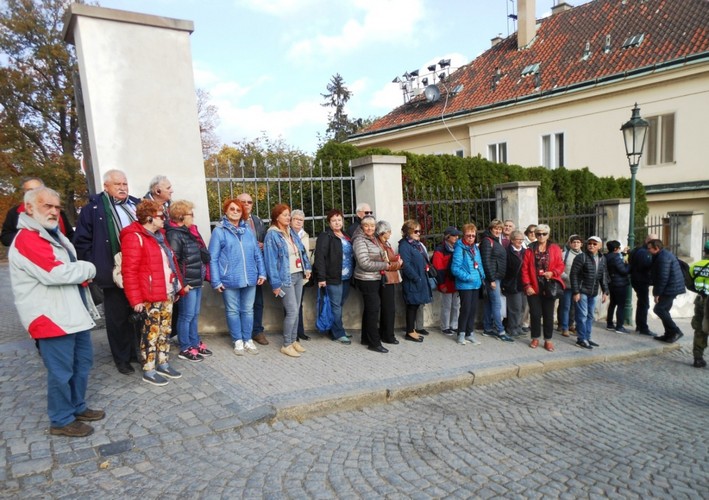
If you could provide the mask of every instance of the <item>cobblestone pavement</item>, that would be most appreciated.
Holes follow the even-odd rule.
[[[646,338],[595,331],[593,337],[605,347],[588,352],[572,347],[573,340],[558,338],[556,353],[532,351],[522,342],[508,345],[486,338],[481,346],[458,346],[447,337],[433,332],[422,346],[403,342],[384,357],[355,345],[345,348],[320,337],[305,344],[309,352],[296,361],[279,354],[276,334],[258,356],[235,357],[224,335],[207,339],[216,354],[201,364],[175,363],[185,376],[160,389],[115,372],[103,330],[94,333],[95,366],[90,379],[89,403],[107,411],[107,419],[96,423],[96,434],[80,440],[47,435],[45,370],[14,313],[6,265],[0,265],[0,315],[0,461],[0,497],[160,497],[362,497],[581,496],[707,497],[707,372],[690,368],[689,335],[682,340],[682,350],[667,350]],[[638,362],[607,362],[651,355]],[[309,411],[323,401],[331,402],[321,411]],[[439,395],[441,388],[462,387]]]

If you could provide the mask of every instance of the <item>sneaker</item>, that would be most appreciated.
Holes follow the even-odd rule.
[[[243,347],[244,351],[250,354],[256,355],[260,353],[259,352],[256,346],[253,341],[254,340],[248,340],[248,341],[244,343]]]
[[[569,337],[570,335],[570,331],[568,330],[563,330],[561,334],[561,335],[565,337]]]
[[[201,340],[197,349],[198,353],[203,357],[207,357],[212,356],[213,352],[206,347],[206,346]]]
[[[702,358],[695,358],[692,366],[698,368],[703,368],[707,366],[707,365],[706,361]]]
[[[345,345],[350,345],[351,343],[351,342],[350,338],[346,335],[341,337],[333,340],[335,340],[337,342],[341,343]]]
[[[593,348],[589,343],[588,341],[582,340],[577,340],[576,345],[578,347],[590,350],[591,349]]]
[[[457,343],[460,345],[466,345],[467,343],[466,339],[465,341],[465,337],[464,333],[461,332],[458,336]]]
[[[243,340],[238,340],[234,342],[234,353],[239,356],[241,356],[245,354],[244,344]]]
[[[442,333],[447,336],[452,336],[454,335],[454,331],[451,329],[444,329],[443,328]]]
[[[589,339],[588,341],[587,341],[590,346],[595,347],[600,347],[598,346],[600,345],[595,342]]]
[[[173,368],[169,365],[163,365],[162,367],[158,366],[156,370],[159,374],[165,377],[173,379],[178,379],[182,377],[181,373]]]
[[[609,322],[606,326],[606,329],[609,331],[616,331],[616,328],[614,324],[610,323]]]
[[[415,331],[420,334],[425,336],[429,335],[429,332],[426,330],[422,328],[420,329],[416,329]]]
[[[288,345],[290,346],[285,346],[281,347],[280,352],[290,357],[300,357],[301,355],[294,349],[292,345]]]
[[[91,435],[94,431],[93,427],[78,420],[75,420],[70,423],[62,427],[50,427],[50,435],[61,435],[71,437],[85,437]]]
[[[178,358],[189,361],[194,362],[200,362],[204,359],[198,352],[196,348],[190,348],[180,352],[179,351]]]
[[[143,381],[157,386],[163,386],[168,384],[168,380],[156,372],[152,374],[145,372],[143,375]]]
[[[478,346],[481,345],[481,342],[477,340],[473,334],[470,335],[465,337],[468,343],[474,346]]]
[[[515,342],[514,339],[509,336],[503,332],[500,333],[496,335],[496,337],[499,340],[503,342],[511,343]]]
[[[616,328],[615,332],[621,334],[630,334],[631,332],[625,328],[623,327],[618,327],[620,328]]]
[[[291,345],[296,351],[297,352],[302,354],[302,353],[306,352],[306,349],[303,347],[302,346],[299,341],[296,341],[291,344]]]
[[[492,331],[483,331],[482,334],[483,336],[490,337],[498,337],[498,335],[496,332]]]
[[[636,328],[636,332],[641,335],[649,336],[654,338],[656,335],[655,333],[649,330],[637,330]]]

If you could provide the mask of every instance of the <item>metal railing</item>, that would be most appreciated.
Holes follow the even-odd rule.
[[[539,223],[550,225],[550,233],[554,241],[555,241],[563,246],[571,235],[577,234],[583,238],[587,238],[593,235],[604,235],[605,221],[606,215],[602,207],[595,205],[572,205],[559,203],[553,205],[539,206]]]
[[[245,192],[250,194],[254,201],[253,212],[266,222],[270,221],[272,208],[279,203],[287,203],[292,209],[302,209],[305,213],[305,230],[312,235],[317,235],[326,228],[326,213],[335,207],[344,213],[346,221],[354,218],[356,205],[354,184],[355,178],[350,166],[340,162],[278,162],[272,165],[265,162],[259,163],[255,160],[248,162],[241,160],[238,165],[213,163],[206,168],[206,179],[211,221],[214,225],[221,216],[222,203]]]
[[[643,242],[649,234],[657,234],[659,239],[663,242],[663,246],[676,255],[679,249],[679,228],[681,224],[679,217],[674,215],[668,215],[664,216],[648,216],[645,221],[645,225],[635,228],[635,240],[637,245]]]
[[[482,231],[493,218],[502,218],[502,214],[496,214],[496,207],[499,201],[494,187],[488,186],[479,186],[475,188],[462,188],[447,186],[439,186],[420,188],[406,184],[403,188],[404,204],[404,219],[416,219],[422,227],[422,240],[430,251],[443,239],[443,233],[446,227],[454,226],[460,229],[465,223],[473,223]]]

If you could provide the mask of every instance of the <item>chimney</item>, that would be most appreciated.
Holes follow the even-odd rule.
[[[556,5],[552,6],[551,10],[552,14],[553,15],[570,10],[574,7],[562,0],[560,0]]]
[[[518,0],[518,49],[522,49],[529,45],[536,33],[535,0]]]
[[[491,39],[491,47],[493,47],[503,41],[503,38],[500,33],[497,36]]]

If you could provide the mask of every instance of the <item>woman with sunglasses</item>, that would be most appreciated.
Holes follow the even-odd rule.
[[[463,237],[456,242],[451,265],[451,272],[455,279],[455,286],[459,293],[461,302],[458,323],[458,344],[463,345],[469,342],[474,345],[480,345],[474,337],[474,331],[480,287],[484,286],[485,274],[480,254],[476,245],[477,226],[469,222],[462,227]]]
[[[122,230],[120,234],[122,257],[122,264],[121,268],[126,298],[135,312],[141,314],[139,355],[143,369],[143,380],[153,385],[162,386],[167,384],[169,379],[181,378],[181,373],[173,369],[168,362],[169,346],[167,340],[171,331],[173,301],[190,289],[188,285],[184,291],[178,272],[178,266],[173,252],[166,240],[164,228],[166,216],[162,204],[152,200],[143,200],[136,206],[136,216],[137,220]]]
[[[399,254],[404,264],[401,270],[403,281],[402,285],[404,300],[406,307],[406,330],[405,339],[414,342],[423,342],[423,335],[415,331],[416,316],[420,305],[432,302],[432,292],[429,284],[427,272],[431,265],[426,248],[421,242],[421,226],[416,220],[406,220],[402,227],[402,238],[399,242]]]
[[[536,241],[530,244],[525,254],[522,269],[522,286],[527,296],[530,312],[531,339],[530,348],[534,349],[538,347],[543,325],[544,348],[551,353],[555,350],[552,340],[554,325],[554,313],[557,296],[544,293],[546,280],[555,280],[563,291],[564,285],[562,275],[564,271],[564,265],[561,248],[557,244],[550,242],[550,227],[545,224],[539,224],[536,228],[535,233]]]

